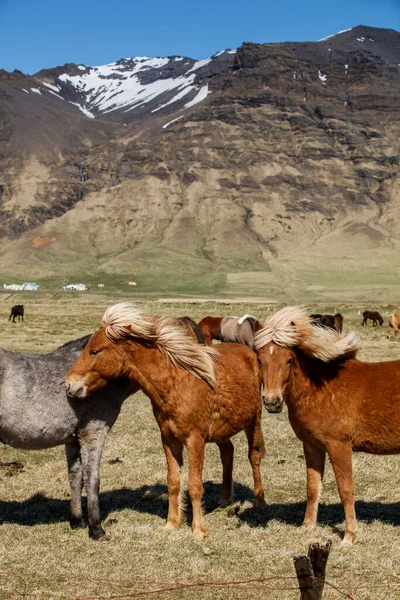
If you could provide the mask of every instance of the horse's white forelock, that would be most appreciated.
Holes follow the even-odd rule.
[[[326,362],[340,357],[358,349],[358,335],[354,332],[345,335],[329,328],[313,325],[312,321],[304,309],[294,306],[290,306],[282,309],[267,319],[262,329],[255,334],[255,349],[259,350],[270,342],[289,348],[298,347],[306,354]]]
[[[104,313],[101,324],[105,331],[107,337],[113,342],[126,338],[131,337],[145,340],[157,347],[166,355],[172,364],[183,368],[197,377],[204,380],[212,386],[215,387],[214,361],[217,355],[216,351],[209,347],[199,345],[182,326],[178,324],[172,319],[149,314],[138,308],[132,302],[122,302],[109,307]]]

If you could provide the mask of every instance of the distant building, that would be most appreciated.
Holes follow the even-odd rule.
[[[3,289],[9,290],[10,291],[36,291],[39,287],[39,285],[33,282],[26,282],[23,284],[3,284]]]
[[[96,286],[99,288],[104,288],[105,286],[105,284],[101,283],[100,283]]]
[[[32,291],[36,291],[39,287],[39,285],[34,282],[27,282],[22,285],[22,289],[25,290]]]
[[[128,280],[124,282],[126,284],[130,286],[135,286],[138,284],[134,281]]]
[[[82,283],[79,283],[75,284],[69,284],[63,287],[62,289],[66,291],[72,291],[70,290],[77,291],[87,291],[87,289],[86,284]]]

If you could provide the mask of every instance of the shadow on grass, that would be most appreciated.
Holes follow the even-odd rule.
[[[150,486],[142,486],[134,490],[122,489],[100,493],[100,508],[103,521],[112,513],[125,509],[156,516],[166,521],[168,510],[168,496],[166,484],[158,484]],[[67,521],[69,501],[46,497],[40,492],[21,502],[0,500],[0,525],[11,523],[27,526],[56,523]],[[236,483],[234,487],[234,501],[238,508],[233,513],[233,518],[237,519],[238,524],[246,524],[251,527],[263,527],[273,520],[289,525],[300,526],[304,517],[306,502],[296,502],[268,504],[265,508],[250,507],[242,509],[241,504],[254,499],[253,492],[249,487]],[[367,523],[377,520],[396,526],[400,526],[400,502],[390,503],[356,501],[357,520]],[[321,503],[318,518],[318,524],[330,526],[335,534],[340,532],[336,526],[344,522],[343,506],[337,503],[326,505]],[[204,495],[203,502],[206,513],[210,513],[219,508],[218,504],[221,486],[208,480],[204,485]],[[191,505],[186,492],[186,516],[189,524],[191,521]],[[83,510],[86,515],[86,498],[83,498]]]

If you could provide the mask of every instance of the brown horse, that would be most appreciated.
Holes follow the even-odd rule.
[[[223,317],[217,317],[207,316],[202,319],[197,324],[199,328],[202,332],[206,340],[207,345],[212,345],[212,341],[221,339],[220,329],[220,325]]]
[[[356,523],[352,469],[352,451],[360,451],[374,454],[391,454],[400,453],[400,361],[375,362],[367,363],[356,360],[357,338],[353,332],[345,336],[332,330],[314,326],[305,312],[295,307],[287,307],[269,318],[262,329],[256,335],[255,345],[262,372],[264,391],[264,404],[269,412],[280,412],[284,401],[287,405],[290,422],[297,436],[303,443],[307,469],[307,506],[303,525],[316,525],[319,495],[323,477],[326,452],[330,457],[344,510],[346,521],[345,535],[341,545],[352,545],[356,534]]]
[[[249,442],[249,459],[253,470],[256,504],[264,505],[264,493],[260,473],[260,464],[264,451],[261,420],[260,374],[255,353],[247,347],[235,344],[220,344],[215,350],[195,343],[181,327],[169,319],[146,314],[129,303],[120,303],[106,310],[100,328],[93,335],[67,377],[67,392],[71,397],[84,398],[105,385],[107,381],[118,378],[127,378],[138,385],[151,400],[154,414],[159,425],[168,468],[169,511],[166,528],[173,529],[179,527],[182,518],[180,500],[180,469],[183,463],[182,454],[184,445],[188,453],[189,470],[188,487],[193,509],[192,529],[196,539],[202,539],[206,533],[202,518],[201,502],[203,494],[202,477],[205,443],[214,441],[219,446],[223,469],[221,504],[228,505],[232,498],[232,481],[233,447],[230,438],[244,428]]]

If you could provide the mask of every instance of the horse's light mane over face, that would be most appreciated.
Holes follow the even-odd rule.
[[[257,332],[255,338],[255,349],[259,350],[271,342],[288,348],[299,347],[305,354],[326,362],[354,352],[358,349],[358,338],[354,331],[345,336],[329,328],[315,326],[306,312],[299,307],[285,307],[266,320],[262,329]]]
[[[216,355],[216,351],[211,348],[197,344],[185,330],[172,319],[148,314],[129,302],[123,302],[107,308],[101,322],[107,337],[114,343],[121,339],[132,338],[142,339],[152,344],[165,354],[171,363],[184,369],[213,386],[215,385],[215,378],[213,361]]]

